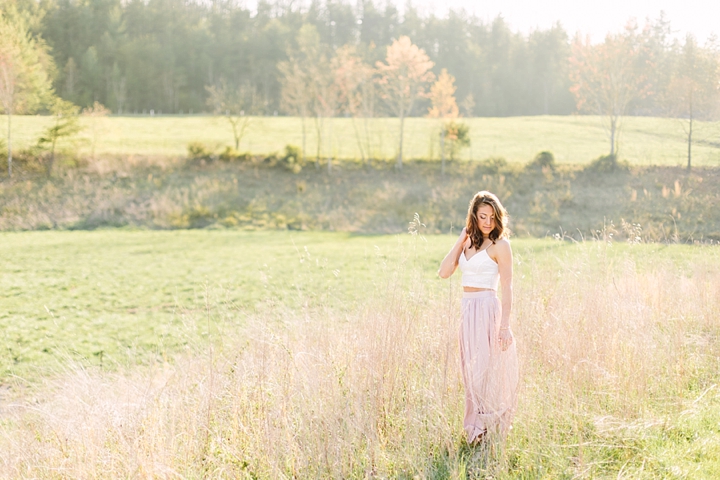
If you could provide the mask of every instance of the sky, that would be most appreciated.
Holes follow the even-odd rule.
[[[644,25],[646,17],[656,21],[662,11],[670,22],[675,36],[681,39],[688,33],[693,33],[702,45],[713,33],[720,36],[720,1],[716,0],[516,0],[410,0],[423,13],[431,12],[444,17],[450,9],[463,9],[489,22],[499,15],[503,17],[513,30],[528,33],[536,29],[546,29],[559,21],[571,37],[577,32],[590,36],[593,42],[602,41],[607,32],[619,32],[631,18],[635,18],[640,26]],[[402,13],[407,0],[374,0],[375,6],[382,6],[387,2],[395,3]],[[284,0],[295,5],[309,3],[309,0]],[[252,8],[257,4],[257,0],[241,0]],[[359,0],[343,0],[354,4]]]
[[[670,22],[675,36],[682,38],[688,33],[693,33],[701,43],[707,40],[713,33],[720,34],[720,2],[716,0],[608,0],[598,1],[576,0],[422,0],[413,0],[413,5],[426,12],[432,11],[444,17],[449,8],[456,9],[462,8],[489,22],[499,14],[509,23],[514,30],[526,33],[538,28],[545,29],[559,21],[571,36],[578,31],[591,36],[593,41],[602,41],[606,33],[620,31],[630,18],[635,18],[641,26],[648,17],[655,21],[663,11]],[[399,7],[406,2],[397,1]]]

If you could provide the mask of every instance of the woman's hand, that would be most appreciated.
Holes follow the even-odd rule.
[[[463,228],[455,244],[442,261],[437,274],[442,278],[449,278],[454,272],[458,265],[458,259],[464,248],[464,245],[468,237],[466,228]]]
[[[501,327],[499,332],[499,336],[498,338],[502,351],[506,351],[509,348],[513,341],[513,338],[509,327]]]

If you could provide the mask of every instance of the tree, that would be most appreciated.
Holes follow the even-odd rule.
[[[368,118],[373,116],[374,90],[374,85],[372,81],[373,71],[372,67],[363,62],[361,57],[357,55],[355,47],[347,45],[337,50],[333,63],[333,69],[338,90],[338,99],[340,111],[351,118],[353,127],[363,163],[370,158]],[[363,118],[364,136],[366,141],[364,142],[356,121],[357,118]]]
[[[252,121],[249,115],[252,111],[255,104],[254,92],[250,91],[249,87],[242,85],[233,88],[228,85],[225,79],[221,79],[219,85],[206,86],[206,90],[209,95],[207,103],[213,110],[216,115],[222,115],[227,119],[231,126],[233,134],[235,146],[235,151],[239,150],[239,146],[240,142],[246,133]]]
[[[56,97],[51,105],[50,110],[54,118],[54,122],[38,140],[38,147],[41,149],[50,149],[50,156],[47,166],[47,175],[50,176],[54,165],[56,148],[58,140],[71,137],[80,132],[81,128],[78,119],[79,108],[70,102]]]
[[[647,69],[650,61],[643,50],[644,45],[634,26],[629,25],[623,33],[614,35],[607,35],[603,43],[594,45],[578,36],[573,43],[571,59],[571,91],[575,95],[578,111],[589,111],[601,116],[609,136],[611,158],[616,159],[621,120],[631,102],[645,96],[649,91],[650,85],[647,76]]]
[[[0,105],[7,116],[7,149],[8,175],[12,177],[12,115],[16,113],[32,113],[41,107],[52,94],[48,71],[53,67],[45,45],[42,41],[32,38],[29,33],[24,20],[17,12],[12,5],[0,12]]]
[[[316,26],[309,24],[304,24],[300,29],[296,38],[297,49],[288,49],[288,61],[280,63],[279,68],[284,75],[283,84],[283,102],[290,111],[299,113],[303,121],[303,159],[305,147],[305,128],[304,115],[312,112],[316,131],[316,167],[319,167],[324,127],[324,118],[329,115],[333,115],[336,107],[336,91],[333,85],[333,77],[326,53],[327,48],[320,43],[320,38]]]
[[[718,113],[720,96],[720,64],[717,52],[710,48],[703,49],[698,46],[695,39],[692,35],[687,35],[678,63],[672,74],[665,97],[666,110],[670,115],[679,119],[687,138],[687,169],[691,170],[692,160],[692,148],[695,120],[710,120]]]
[[[569,91],[568,66],[568,58],[570,54],[570,47],[567,34],[558,23],[548,30],[537,30],[531,33],[527,39],[530,59],[530,69],[531,81],[529,89],[535,102],[536,112],[546,115],[557,113],[558,108],[572,107],[572,96]],[[556,105],[555,110],[550,107]]]
[[[306,141],[306,118],[308,117],[313,99],[311,81],[309,73],[304,69],[302,63],[291,53],[289,53],[289,60],[278,63],[278,69],[283,75],[281,82],[282,87],[281,94],[281,106],[285,112],[301,117],[302,133],[302,145],[301,150],[302,162],[305,163]]]
[[[469,128],[466,124],[450,120],[450,121],[444,124],[442,128],[442,137],[446,140],[449,145],[450,159],[454,160],[461,149],[470,146]]]
[[[315,85],[316,98],[315,104],[316,119],[320,121],[320,128],[322,128],[322,120],[326,118],[332,119],[338,113],[340,106],[340,91],[334,73],[337,67],[337,62],[335,57],[329,61],[325,55],[322,55],[313,70],[313,77]],[[328,140],[328,153],[327,162],[328,174],[332,169],[332,121],[331,119],[328,123],[329,132],[327,136]]]
[[[90,120],[91,124],[90,128],[91,132],[91,156],[94,161],[95,159],[95,153],[97,141],[100,132],[102,120],[112,112],[97,101],[92,106],[82,110],[82,115]]]
[[[431,88],[430,93],[431,106],[427,116],[430,118],[437,118],[445,120],[456,119],[459,115],[459,111],[456,100],[454,95],[456,90],[454,77],[448,74],[447,69],[442,69],[441,74]],[[445,143],[448,133],[452,134],[452,141],[457,140],[457,128],[450,128],[451,124],[455,127],[454,123],[452,121],[441,123],[440,134],[441,162],[441,172],[444,176],[445,168]],[[454,158],[455,148],[451,148],[451,157]]]
[[[378,84],[382,93],[381,96],[389,108],[399,117],[400,125],[397,166],[402,169],[404,123],[405,117],[410,114],[415,103],[418,99],[427,97],[426,85],[436,79],[431,69],[434,65],[427,55],[424,50],[413,44],[408,36],[401,36],[388,47],[385,63],[377,61]]]

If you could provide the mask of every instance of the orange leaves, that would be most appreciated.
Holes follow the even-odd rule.
[[[387,52],[386,62],[377,62],[376,66],[379,77],[377,81],[381,88],[383,98],[399,117],[408,113],[416,99],[427,97],[426,85],[434,80],[435,76],[431,69],[434,65],[424,50],[412,43],[409,37],[401,36],[388,47]]]
[[[427,116],[431,118],[457,118],[459,115],[459,111],[454,94],[455,94],[456,88],[454,84],[455,80],[454,76],[448,74],[447,70],[443,69],[438,79],[431,88],[429,96],[433,105],[429,110]]]

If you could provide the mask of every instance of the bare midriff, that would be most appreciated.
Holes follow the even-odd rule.
[[[464,286],[463,289],[464,292],[471,292],[490,291],[494,291],[493,289],[485,288],[481,288]]]

